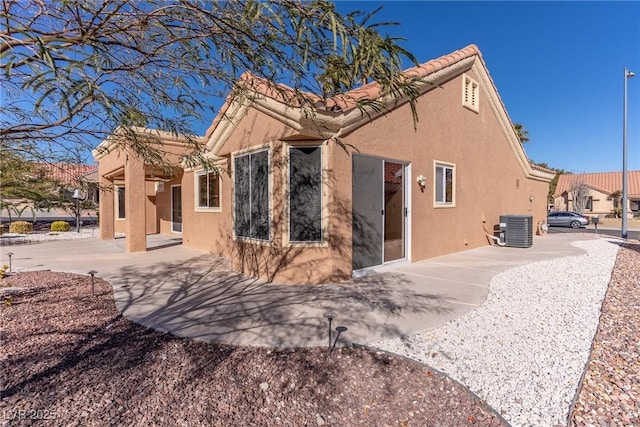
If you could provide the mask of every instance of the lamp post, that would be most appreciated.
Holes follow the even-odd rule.
[[[72,196],[76,201],[76,232],[79,233],[80,231],[80,199],[82,198],[81,193],[79,189],[75,189]]]
[[[626,240],[628,236],[627,227],[627,79],[636,76],[633,72],[626,68],[624,68],[624,85],[623,108],[623,159],[622,182],[622,222],[621,237]]]

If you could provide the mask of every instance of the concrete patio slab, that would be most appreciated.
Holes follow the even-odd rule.
[[[532,248],[483,247],[413,263],[390,264],[379,269],[379,273],[336,284],[314,285],[280,285],[245,276],[231,270],[226,259],[182,247],[177,237],[149,236],[147,252],[129,253],[124,252],[124,239],[105,241],[90,239],[51,242],[2,248],[2,263],[8,263],[7,252],[13,252],[12,267],[23,269],[46,269],[84,274],[93,269],[113,286],[116,306],[131,320],[149,327],[184,337],[237,345],[276,346],[315,346],[328,344],[328,320],[322,316],[328,311],[336,313],[331,327],[343,326],[348,329],[340,336],[340,344],[353,342],[365,344],[386,338],[405,335],[439,326],[472,310],[485,300],[493,276],[512,267],[547,259],[583,254],[582,250],[570,245],[571,241],[598,238],[597,236],[558,234],[535,238]]]

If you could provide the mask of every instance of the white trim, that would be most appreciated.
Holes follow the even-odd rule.
[[[124,207],[125,214],[122,218],[120,215],[119,203],[120,201],[120,193],[119,189],[122,188],[126,192],[126,188],[123,182],[119,184],[114,184],[114,190],[115,194],[114,201],[115,214],[114,216],[116,221],[126,221],[126,194],[125,192],[124,198],[125,196]]]
[[[308,247],[328,247],[327,231],[328,221],[328,215],[326,203],[327,192],[328,192],[326,175],[327,165],[327,156],[325,150],[326,145],[318,141],[301,141],[297,142],[290,142],[286,144],[286,165],[283,169],[285,174],[284,181],[286,184],[284,201],[286,204],[286,221],[283,222],[283,242],[285,246]],[[321,184],[321,238],[317,241],[294,241],[290,240],[290,225],[291,215],[290,190],[291,186],[290,179],[290,152],[293,147],[293,149],[306,148],[320,148]]]
[[[241,241],[262,244],[269,244],[273,241],[274,233],[272,205],[273,193],[272,195],[273,187],[272,183],[273,177],[273,171],[271,159],[273,150],[270,143],[261,145],[259,148],[254,147],[240,150],[231,154],[232,186],[232,231],[233,241]],[[235,234],[236,224],[235,219],[236,207],[235,203],[236,197],[235,172],[235,162],[236,158],[258,153],[263,152],[267,152],[268,179],[267,183],[268,187],[268,206],[269,238],[265,240],[251,237],[239,236]]]
[[[457,196],[456,186],[457,184],[457,177],[456,164],[454,163],[437,160],[433,160],[433,206],[435,208],[456,208]],[[436,189],[437,181],[437,171],[438,167],[443,167],[443,172],[447,169],[452,169],[452,202],[439,202],[437,199],[437,187]],[[443,185],[446,185],[446,176],[443,175]],[[445,187],[443,194],[446,201],[446,189]]]
[[[222,192],[221,177],[218,171],[202,169],[194,172],[194,212],[213,212],[218,213],[222,212]],[[199,205],[200,198],[200,194],[199,177],[201,176],[210,174],[211,173],[215,173],[217,177],[218,191],[218,202],[219,206],[215,207],[208,206],[204,207]]]
[[[174,220],[174,196],[173,189],[176,187],[182,187],[182,185],[180,184],[170,185],[170,201],[171,223],[170,230],[172,234],[182,234],[183,224],[184,226],[184,221],[180,222],[181,226],[181,230],[179,231],[174,230],[174,224],[176,223]],[[181,198],[182,199],[182,189],[180,190]],[[180,205],[182,209],[182,200],[181,201]]]

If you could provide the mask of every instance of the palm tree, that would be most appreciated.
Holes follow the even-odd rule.
[[[523,125],[514,122],[513,126],[519,139],[521,143],[524,143],[529,141],[529,136],[528,138],[529,133],[524,127]]]

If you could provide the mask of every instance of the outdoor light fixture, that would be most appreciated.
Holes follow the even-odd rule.
[[[417,178],[417,182],[422,192],[423,191],[424,191],[426,184],[426,177],[423,175],[419,175]]]
[[[329,323],[329,327],[328,332],[329,330],[328,344],[328,348],[331,353],[332,345],[332,328],[331,328],[333,317],[334,319],[335,315],[334,312],[328,311],[323,314],[323,317],[327,318]]]
[[[91,274],[91,285],[92,295],[95,295],[94,286],[94,277],[97,272],[98,271],[92,270],[91,269],[88,273],[90,276]]]
[[[335,341],[334,341],[332,346],[330,349],[330,355],[335,348],[335,347],[339,338],[342,333],[347,331],[348,329],[347,327],[343,326],[339,326],[335,328],[337,332],[337,335]]]
[[[623,239],[627,239],[628,235],[627,228],[627,173],[627,79],[635,76],[635,73],[624,67],[624,85],[623,108],[623,159],[622,182],[622,225],[621,234]]]
[[[7,255],[9,258],[9,273],[12,273],[12,258],[13,254],[12,252],[8,252]]]

